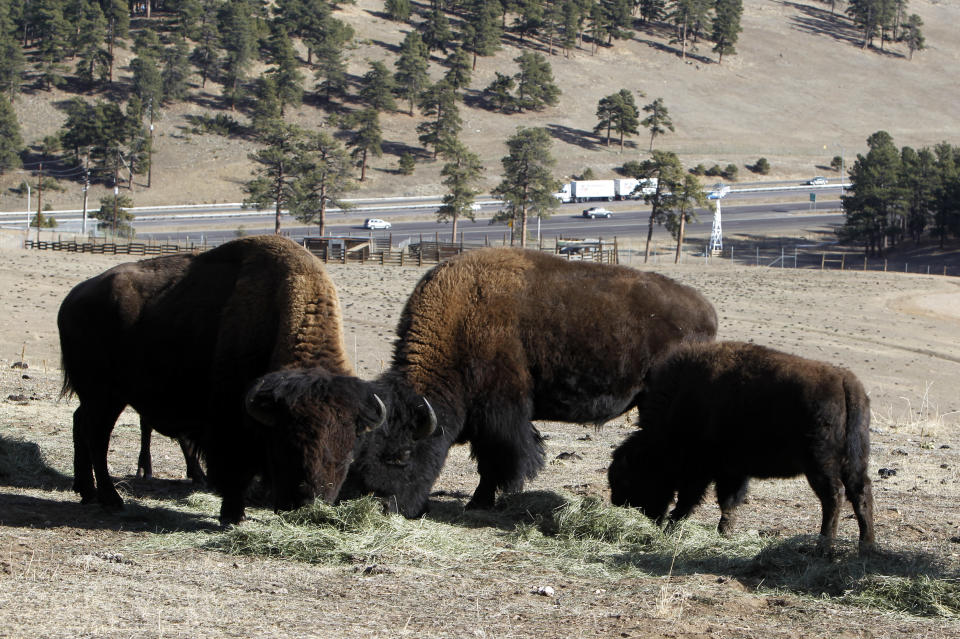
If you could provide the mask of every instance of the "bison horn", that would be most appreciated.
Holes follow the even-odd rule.
[[[374,393],[373,396],[378,408],[378,418],[375,424],[374,424],[366,429],[369,430],[379,429],[386,422],[387,412],[384,403],[378,395]]]
[[[436,431],[437,425],[437,418],[434,410],[428,400],[424,396],[423,403],[426,409],[427,418],[417,431],[413,434],[415,439],[422,439],[431,435]]]

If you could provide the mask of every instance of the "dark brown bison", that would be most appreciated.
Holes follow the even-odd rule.
[[[63,395],[75,393],[81,402],[74,414],[75,488],[85,504],[96,500],[109,509],[123,506],[107,470],[107,448],[115,421],[126,405],[134,407],[149,426],[168,436],[185,437],[196,445],[206,459],[209,479],[222,496],[220,519],[227,524],[243,519],[245,490],[256,473],[270,478],[277,508],[296,506],[317,495],[333,500],[344,478],[357,433],[375,425],[382,416],[367,384],[355,378],[343,350],[340,308],[336,293],[319,260],[293,242],[276,236],[241,238],[197,255],[181,254],[122,264],[76,286],[63,301],[58,318],[64,374]],[[324,418],[311,422],[289,419],[278,425],[275,418],[294,409],[299,392],[276,398],[277,387],[289,392],[296,371],[250,390],[255,381],[268,372],[291,366],[323,368],[310,371],[326,388],[311,410]],[[248,418],[245,401],[265,420]]]
[[[205,485],[206,477],[200,458],[200,452],[195,444],[186,437],[180,436],[176,438],[183,454],[186,467],[186,476],[198,485]],[[141,445],[138,457],[137,472],[137,477],[150,479],[153,475],[152,466],[151,443],[153,428],[141,418]]]
[[[874,544],[872,488],[867,473],[869,453],[869,399],[857,378],[848,370],[747,343],[723,342],[680,347],[651,369],[640,413],[640,428],[615,450],[608,473],[613,504],[635,506],[661,524],[667,517],[666,510],[677,493],[677,503],[668,516],[671,523],[685,518],[701,501],[709,484],[713,482],[722,514],[718,529],[725,534],[732,528],[736,508],[744,501],[750,478],[793,477],[804,473],[823,506],[820,549],[827,550],[836,534],[843,488],[860,524],[860,550],[866,551]]]
[[[712,305],[699,293],[664,276],[618,266],[570,261],[534,251],[509,249],[484,249],[455,258],[426,272],[401,312],[392,367],[374,383],[387,406],[386,427],[361,439],[341,497],[373,493],[407,516],[417,516],[425,510],[430,489],[440,472],[451,444],[469,443],[481,478],[468,507],[493,507],[497,491],[518,490],[544,466],[543,441],[532,420],[552,420],[600,424],[635,406],[648,367],[662,351],[681,342],[713,339],[718,321]]]

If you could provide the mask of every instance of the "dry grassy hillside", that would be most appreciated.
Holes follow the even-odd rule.
[[[470,105],[497,70],[513,73],[518,50],[513,40],[492,58],[481,58],[461,111],[464,143],[482,156],[487,168],[487,188],[498,183],[505,139],[519,126],[543,126],[553,131],[557,177],[578,173],[589,166],[602,177],[627,160],[643,156],[649,142],[641,132],[624,152],[603,147],[592,134],[598,98],[624,88],[646,93],[639,105],[663,96],[677,130],[657,140],[656,147],[676,151],[687,165],[736,163],[744,180],[750,175],[743,167],[764,155],[772,165],[772,177],[803,178],[826,171],[824,165],[842,150],[849,162],[864,146],[865,137],[882,128],[890,132],[898,145],[923,146],[946,140],[957,144],[960,132],[955,113],[960,94],[954,75],[960,52],[954,29],[960,21],[960,5],[954,1],[913,0],[908,10],[922,16],[928,48],[908,60],[902,44],[883,52],[859,49],[857,36],[844,18],[830,16],[828,6],[815,1],[745,0],[738,53],[717,64],[706,43],[684,64],[664,29],[641,30],[632,38],[591,56],[589,49],[577,50],[569,59],[557,54],[549,58],[557,84],[563,89],[559,105],[538,113],[500,115]],[[250,170],[248,141],[190,134],[187,116],[211,112],[219,87],[211,82],[190,101],[170,107],[158,122],[153,187],[135,186],[134,204],[239,201]],[[418,145],[415,127],[420,118],[398,113],[382,118],[385,155],[375,159],[359,194],[369,196],[441,193],[438,162],[423,161],[411,177],[395,173],[399,152]],[[357,78],[367,70],[367,61],[389,57],[403,36],[398,24],[383,19],[381,0],[361,0],[340,10],[341,17],[354,25],[358,36],[350,54],[349,72]],[[27,144],[57,131],[64,118],[59,108],[67,94],[29,89],[15,103]],[[0,177],[0,211],[24,208],[23,198],[8,191],[23,178],[17,174]],[[80,185],[70,184],[66,192],[45,194],[55,208],[79,208]],[[288,117],[309,127],[321,126],[324,114],[309,102]],[[129,52],[121,54],[120,78],[128,77]],[[431,72],[437,77],[443,71],[435,57]],[[105,192],[98,187],[92,191],[93,203]]]

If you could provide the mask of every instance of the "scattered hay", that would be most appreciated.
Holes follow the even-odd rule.
[[[895,577],[880,575],[868,575],[859,581],[852,590],[841,597],[840,601],[857,606],[866,606],[883,610],[921,616],[930,616],[955,617],[960,616],[960,582],[956,579],[933,579],[924,575],[913,577]]]

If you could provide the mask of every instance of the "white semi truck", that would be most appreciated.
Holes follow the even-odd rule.
[[[588,180],[572,181],[564,184],[561,190],[553,195],[563,203],[576,202],[585,202],[595,200],[609,201],[627,199],[639,199],[645,194],[653,193],[657,184],[657,178],[649,178],[641,180],[629,178],[624,179]],[[642,187],[637,190],[638,184]]]

